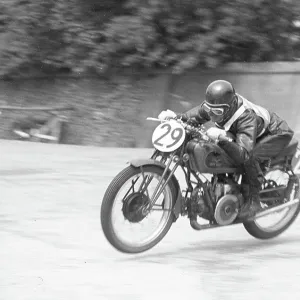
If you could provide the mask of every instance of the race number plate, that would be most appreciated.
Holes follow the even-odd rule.
[[[293,170],[296,176],[300,177],[300,149],[298,148],[296,153],[292,162]]]
[[[163,123],[157,126],[154,131],[152,137],[152,142],[154,147],[158,150],[162,152],[171,152],[177,149],[181,146],[185,139],[186,134],[185,130],[181,124],[174,120],[170,120]]]

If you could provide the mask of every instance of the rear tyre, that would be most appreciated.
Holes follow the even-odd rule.
[[[300,201],[298,203],[290,207],[284,209],[278,212],[286,211],[280,219],[275,224],[271,226],[261,225],[260,220],[264,221],[264,219],[271,218],[275,214],[271,214],[256,220],[248,222],[244,222],[243,224],[247,232],[254,237],[258,239],[270,239],[278,236],[290,227],[291,225],[296,219],[300,211]],[[296,175],[294,178],[295,182],[295,192],[293,197],[289,201],[293,200],[299,197],[299,179]],[[288,197],[292,196],[289,193]],[[285,172],[279,171],[283,174]]]

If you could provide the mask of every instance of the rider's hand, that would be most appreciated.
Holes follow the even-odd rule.
[[[163,111],[159,114],[158,119],[162,120],[166,120],[174,118],[177,116],[176,113],[170,110],[165,110],[167,111]]]
[[[215,141],[220,139],[218,138],[221,136],[226,136],[226,131],[215,127],[213,127],[209,128],[206,132],[207,136],[211,139]]]
[[[194,126],[198,126],[199,125],[199,121],[198,123],[195,119],[188,119],[186,123],[189,125]]]

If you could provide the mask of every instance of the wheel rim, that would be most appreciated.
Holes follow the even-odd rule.
[[[161,177],[160,175],[148,172],[144,172],[143,175],[141,173],[134,175],[125,182],[115,197],[111,213],[111,223],[114,234],[122,243],[127,245],[127,246],[136,248],[145,246],[152,242],[159,236],[166,226],[170,217],[172,206],[172,193],[168,184],[157,200],[154,208],[158,210],[151,210],[150,213],[142,217],[140,213],[141,211],[135,214],[134,207],[141,210],[138,203],[139,201],[145,203],[145,200],[149,202]],[[144,178],[148,176],[152,176],[153,178],[147,189],[147,194],[140,196],[137,195],[137,191],[141,184]],[[156,227],[148,234],[145,229],[149,225],[153,225],[156,220],[158,225],[149,227]],[[127,191],[133,186],[133,181],[134,183],[135,191],[125,197]]]
[[[254,221],[257,227],[266,232],[274,232],[286,226],[290,221],[292,219],[300,204],[298,203],[290,207],[285,208],[279,211],[265,216],[258,219]],[[289,179],[288,174],[284,172],[279,170],[274,170],[276,171],[271,171],[267,173],[265,177],[278,185],[287,186],[288,180]],[[297,193],[295,193],[295,197],[292,199],[288,199],[288,201],[293,201],[296,197]]]

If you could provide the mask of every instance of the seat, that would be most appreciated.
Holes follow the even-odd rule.
[[[275,158],[275,159],[277,158],[284,157],[288,156],[289,157],[294,155],[297,150],[297,147],[299,142],[295,139],[293,138],[288,145],[284,148],[283,149]]]

